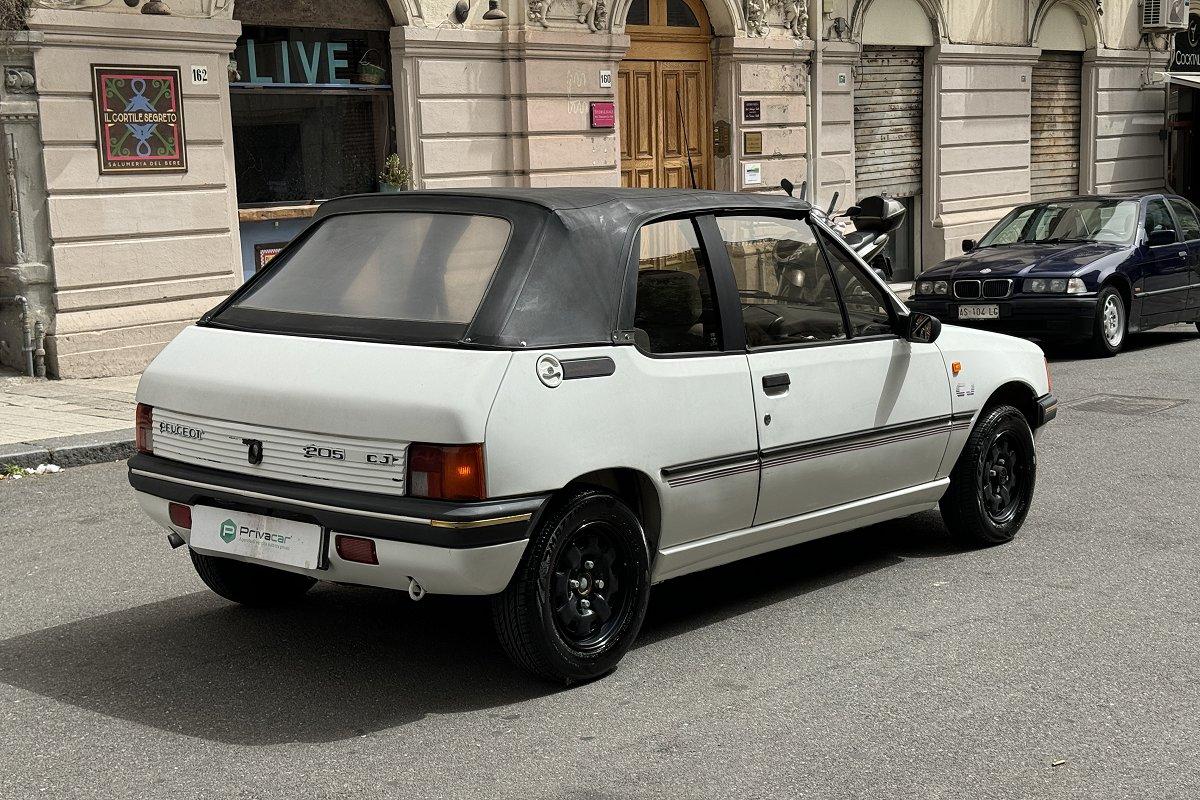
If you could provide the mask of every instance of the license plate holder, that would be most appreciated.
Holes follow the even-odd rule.
[[[195,549],[214,555],[234,555],[269,564],[277,564],[308,569],[319,569],[325,538],[323,528],[319,525],[248,512],[198,505],[193,508],[190,545]]]
[[[963,320],[988,320],[999,319],[999,304],[969,304],[958,306],[958,319]]]

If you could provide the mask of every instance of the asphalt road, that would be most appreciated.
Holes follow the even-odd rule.
[[[579,798],[1193,798],[1200,794],[1200,576],[1200,335],[1181,327],[1135,338],[1131,351],[1108,361],[1054,357],[1055,390],[1065,405],[1040,441],[1039,483],[1033,511],[1015,543],[988,550],[961,550],[949,542],[936,512],[843,535],[657,586],[641,640],[614,675],[589,685],[559,691],[531,681],[504,660],[481,601],[433,598],[414,604],[400,593],[322,585],[294,610],[265,612],[236,608],[204,590],[188,563],[140,513],[127,487],[123,463],[76,468],[57,475],[0,484],[0,693],[0,798]],[[1120,414],[1079,403],[1101,393],[1187,402],[1153,413]]]

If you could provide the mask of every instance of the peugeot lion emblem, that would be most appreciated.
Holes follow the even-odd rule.
[[[247,462],[252,465],[257,465],[261,463],[263,459],[263,444],[260,440],[254,439],[243,439],[243,444],[246,444],[248,448],[247,453]]]

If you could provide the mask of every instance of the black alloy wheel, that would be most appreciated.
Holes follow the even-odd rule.
[[[632,584],[632,559],[611,527],[603,521],[592,521],[584,524],[560,547],[550,585],[550,601],[559,635],[576,647],[585,650],[604,647],[619,626],[631,596],[623,588],[626,583]]]
[[[1024,480],[1023,467],[1024,459],[1021,452],[1022,444],[1011,430],[1003,430],[993,439],[981,463],[979,473],[980,497],[985,513],[997,524],[1006,524],[1017,514],[1023,499],[1022,484]]]
[[[1036,455],[1032,432],[1023,413],[1011,405],[998,405],[982,410],[950,475],[950,486],[939,503],[946,526],[953,536],[974,545],[992,545],[1008,542],[1017,534],[1030,508],[1036,482]]]
[[[612,671],[631,646],[641,626],[649,600],[650,562],[646,538],[638,517],[618,498],[598,488],[574,489],[554,499],[533,530],[524,555],[507,589],[493,599],[493,620],[501,645],[516,664],[541,677],[565,684],[594,679]]]

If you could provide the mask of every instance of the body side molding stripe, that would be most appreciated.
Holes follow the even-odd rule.
[[[903,442],[963,429],[969,428],[977,411],[973,410],[934,417],[775,447],[759,451],[751,451],[664,467],[660,474],[672,488],[680,487],[711,480],[821,457]]]

